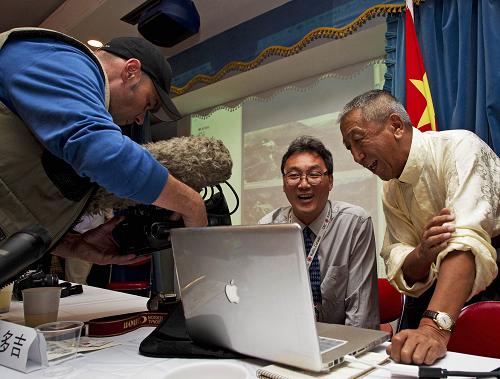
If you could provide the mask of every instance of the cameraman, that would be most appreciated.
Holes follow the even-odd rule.
[[[142,147],[123,135],[118,125],[143,122],[146,112],[158,112],[162,107],[172,120],[181,117],[169,96],[171,71],[169,64],[157,48],[141,38],[126,37],[114,39],[94,54],[83,44],[58,32],[32,28],[21,28],[0,34],[0,134],[2,142],[0,157],[2,164],[0,171],[0,241],[28,225],[40,224],[48,230],[54,242],[61,241],[54,250],[55,254],[66,257],[73,256],[99,264],[127,264],[135,262],[135,255],[119,255],[109,233],[120,220],[114,219],[86,233],[65,235],[85,208],[97,184],[118,196],[172,210],[182,218],[186,226],[203,226],[207,224],[207,216],[203,200],[198,193],[176,179]]]

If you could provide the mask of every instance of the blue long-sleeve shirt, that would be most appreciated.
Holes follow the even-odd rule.
[[[115,124],[105,105],[105,82],[96,63],[85,53],[75,47],[56,40],[39,38],[31,40],[18,40],[8,41],[0,51],[0,100],[14,113],[22,119],[38,139],[51,153],[69,163],[80,176],[84,176],[118,196],[128,198],[144,203],[152,203],[159,195],[166,182],[168,175],[167,169],[157,162],[148,151],[122,134],[121,129]]]

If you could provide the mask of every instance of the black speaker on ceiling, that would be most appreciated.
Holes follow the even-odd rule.
[[[122,20],[129,23],[134,24],[138,23],[138,31],[144,38],[156,45],[164,47],[171,47],[193,35],[199,32],[200,24],[200,16],[192,0],[149,0],[123,17]]]

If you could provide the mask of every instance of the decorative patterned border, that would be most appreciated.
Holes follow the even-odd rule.
[[[251,101],[262,102],[268,102],[285,92],[308,92],[321,83],[323,80],[330,79],[350,80],[359,75],[368,68],[372,67],[376,64],[380,64],[384,63],[384,59],[374,59],[365,64],[356,71],[348,75],[343,75],[335,73],[328,73],[321,75],[311,83],[305,86],[299,86],[291,85],[283,87],[274,92],[268,96],[260,97],[262,96],[250,96],[245,98],[237,104],[233,105],[221,104],[212,108],[207,112],[200,113],[198,112],[191,114],[192,117],[200,119],[207,119],[213,115],[217,111],[224,110],[232,112],[242,107],[246,103]]]
[[[211,84],[220,80],[227,74],[232,71],[244,72],[255,68],[261,64],[264,60],[270,56],[278,56],[287,57],[298,53],[315,40],[324,38],[333,39],[343,38],[351,34],[369,20],[375,17],[382,16],[392,13],[402,13],[405,9],[405,4],[398,5],[388,4],[382,4],[368,8],[359,16],[353,21],[344,27],[340,28],[330,27],[323,27],[317,28],[308,33],[298,42],[291,47],[279,46],[271,46],[265,49],[253,60],[249,62],[235,61],[228,63],[213,76],[200,74],[195,76],[185,85],[181,87],[171,86],[171,93],[177,95],[181,95],[188,92],[196,83]],[[424,0],[414,0],[415,3],[419,3]]]

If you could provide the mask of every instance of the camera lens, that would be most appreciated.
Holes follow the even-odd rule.
[[[59,284],[59,280],[57,275],[55,274],[47,274],[45,278],[45,285],[48,286],[58,286]]]

